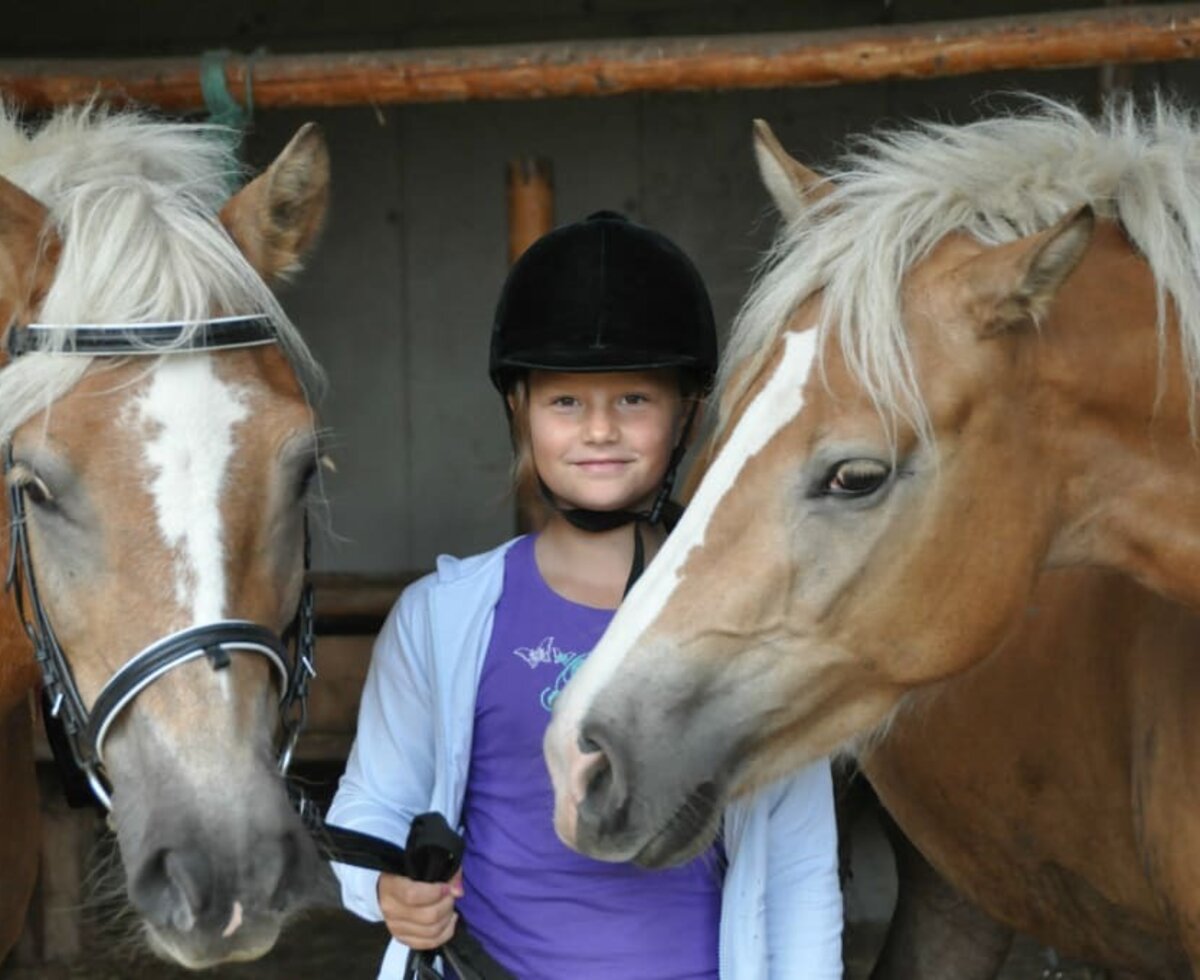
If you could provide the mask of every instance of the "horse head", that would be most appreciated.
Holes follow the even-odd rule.
[[[970,668],[996,648],[1022,616],[1038,573],[1049,566],[1086,563],[1118,568],[1158,590],[1195,602],[1200,501],[1194,491],[1198,465],[1191,425],[1196,336],[1195,203],[1171,198],[1187,186],[1186,121],[1162,109],[1155,128],[1116,114],[1104,128],[1063,107],[961,128],[933,126],[876,140],[827,182],[784,154],[767,130],[758,134],[760,168],[787,221],[768,266],[742,310],[724,360],[717,431],[688,511],[559,701],[545,743],[556,792],[556,825],[565,842],[597,857],[656,865],[682,860],[706,845],[729,799],[881,731],[914,693]]]
[[[214,131],[85,109],[61,114],[32,136],[0,117],[0,314],[8,326],[9,361],[0,372],[0,418],[12,510],[16,604],[47,667],[47,688],[100,795],[108,798],[132,902],[157,950],[191,967],[258,956],[273,945],[287,913],[312,899],[321,863],[289,801],[276,762],[280,702],[292,678],[283,635],[298,614],[306,569],[306,495],[319,457],[312,399],[321,374],[267,287],[297,267],[321,224],[327,197],[329,159],[319,131],[305,127],[265,172],[229,199],[225,183],[236,164]]]

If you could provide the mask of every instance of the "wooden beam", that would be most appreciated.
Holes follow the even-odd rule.
[[[544,157],[524,156],[511,159],[506,170],[509,240],[508,258],[511,267],[536,240],[552,230],[554,223],[554,186],[552,162]],[[521,534],[538,531],[544,523],[546,508],[540,503],[537,493],[525,486],[518,488],[515,504],[517,529]]]
[[[1092,9],[1086,11],[819,32],[550,43],[383,52],[232,56],[225,65],[227,88],[240,98],[250,71],[256,107],[382,105],[423,102],[601,96],[629,93],[828,85],[896,78],[927,78],[1014,69],[1072,68],[1196,58],[1200,42],[1200,3]],[[0,91],[7,99],[35,108],[83,100],[98,93],[103,99],[153,104],[173,111],[202,109],[199,57],[96,61],[0,61]]]
[[[534,156],[524,156],[511,159],[506,167],[506,183],[509,242],[508,256],[510,265],[518,259],[532,243],[552,229],[554,224],[554,185],[552,164],[548,158]]]
[[[425,571],[408,571],[385,576],[371,576],[346,573],[314,572],[308,576],[314,587],[316,628],[318,634],[360,635],[377,633],[388,613],[405,587],[423,575]]]

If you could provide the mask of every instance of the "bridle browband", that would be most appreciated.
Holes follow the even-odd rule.
[[[194,351],[206,351],[266,345],[278,342],[277,332],[270,318],[262,315],[213,318],[209,320],[122,324],[57,324],[31,323],[9,329],[5,345],[10,357],[15,358],[31,352],[41,352],[87,356],[153,356]]]
[[[18,612],[40,667],[49,715],[60,722],[74,762],[83,771],[97,799],[108,810],[113,809],[104,764],[104,744],[112,724],[139,693],[178,666],[206,657],[215,671],[227,668],[233,652],[246,652],[265,656],[280,679],[282,743],[277,766],[285,774],[306,719],[309,683],[315,675],[313,586],[305,582],[296,615],[282,638],[265,626],[244,620],[223,620],[191,627],[159,639],[130,659],[105,683],[89,713],[39,595],[28,543],[24,487],[12,479],[14,460],[11,440],[4,448],[4,468],[10,507],[10,552],[6,586],[14,595]],[[13,358],[33,352],[95,356],[166,355],[264,345],[279,342],[270,318],[257,315],[218,318],[195,322],[65,325],[32,324],[10,328],[5,346]],[[310,565],[309,534],[305,522],[304,567],[306,575]]]

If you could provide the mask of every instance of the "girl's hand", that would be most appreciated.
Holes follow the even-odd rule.
[[[386,873],[380,875],[377,890],[380,907],[391,935],[411,949],[422,950],[437,948],[449,940],[454,932],[458,917],[454,910],[454,901],[463,894],[461,869],[449,882],[426,883]]]

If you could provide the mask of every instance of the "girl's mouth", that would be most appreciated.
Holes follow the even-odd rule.
[[[610,459],[581,460],[571,463],[586,472],[595,473],[606,473],[619,471],[630,464],[632,460],[608,458]]]

